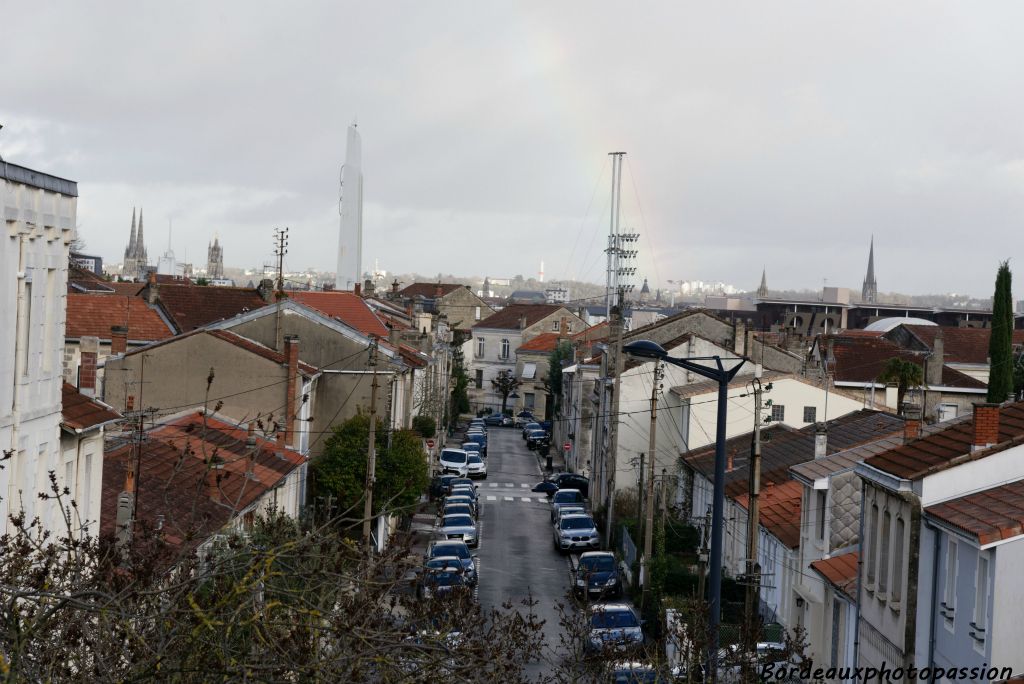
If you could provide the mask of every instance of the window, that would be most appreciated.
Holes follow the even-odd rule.
[[[483,385],[483,370],[479,368],[476,372],[475,383],[476,389],[482,389]]]
[[[31,327],[34,322],[32,319],[32,282],[27,280],[24,284],[24,298],[25,306],[24,321],[18,330],[17,349],[17,363],[20,367],[23,376],[28,376],[29,372],[28,363],[29,356],[30,334]]]
[[[983,642],[986,634],[988,585],[989,573],[989,561],[982,551],[978,557],[975,602],[971,634],[977,642]]]
[[[826,517],[827,495],[827,490],[820,490],[816,492],[817,518],[817,539],[823,543],[825,539],[825,525]]]
[[[771,408],[771,422],[785,421],[785,406],[778,404],[773,404]]]
[[[536,378],[536,371],[537,363],[524,363],[521,378],[525,380],[528,379],[532,380]]]
[[[890,595],[891,599],[890,608],[898,608],[901,600],[902,583],[905,524],[901,517],[897,517],[896,521],[893,556],[893,569]]]
[[[500,359],[505,359],[509,358],[510,348],[510,344],[509,339],[503,338],[501,341]]]
[[[890,549],[890,541],[891,513],[886,510],[883,514],[882,526],[880,535],[878,579],[878,590],[880,594],[885,593],[888,588],[889,571]]]
[[[485,338],[481,337],[477,337],[477,341],[476,356],[479,358],[483,357],[485,352]]]
[[[682,400],[680,408],[681,414],[679,426],[680,428],[680,438],[683,451],[689,451],[688,443],[689,439],[690,413],[690,399],[686,398]]]
[[[803,410],[803,422],[808,423],[812,423],[816,422],[816,406],[805,406]]]
[[[876,565],[875,561],[877,554],[878,532],[878,508],[877,504],[872,504],[870,511],[870,515],[868,521],[867,533],[868,537],[866,567],[867,565],[867,583],[869,591],[874,589]]]
[[[956,599],[957,545],[956,541],[949,539],[947,543],[946,568],[944,594],[944,599],[942,604],[943,614],[947,627],[952,629],[953,625]]]
[[[475,320],[479,321],[481,317],[481,307],[477,306],[476,308],[475,306]]]
[[[552,331],[555,332],[559,332],[560,330],[560,321],[557,320],[552,322]]]
[[[535,393],[526,392],[528,393],[524,393],[524,409],[532,411],[535,407]]]

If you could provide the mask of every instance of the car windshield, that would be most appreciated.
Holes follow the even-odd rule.
[[[442,453],[441,460],[452,463],[462,464],[466,463],[467,454],[461,451],[445,450]]]
[[[540,429],[530,430],[529,436],[534,438],[546,436],[546,432]]]
[[[434,545],[432,552],[432,557],[443,556],[454,556],[464,560],[470,558],[470,553],[468,547],[463,543],[457,543],[449,542]]]
[[[463,496],[475,499],[476,497],[476,493],[475,489],[469,488],[457,487],[452,490],[452,496]]]
[[[460,485],[467,485],[473,488],[474,484],[472,480],[464,477],[459,477],[451,481],[451,486],[456,487]]]
[[[576,503],[581,501],[581,497],[580,492],[573,490],[562,490],[555,493],[553,500],[554,503]]]
[[[580,568],[585,572],[593,573],[604,572],[612,572],[615,568],[614,558],[611,556],[598,556],[594,557],[580,558]]]
[[[457,515],[472,515],[472,510],[470,504],[453,504],[445,506],[443,514],[444,516]]]
[[[443,527],[470,527],[474,525],[472,519],[469,515],[459,514],[453,515],[446,515],[443,520]]]
[[[560,522],[560,528],[564,530],[585,529],[593,528],[594,526],[593,521],[588,517],[569,517],[563,518]]]
[[[636,616],[631,611],[625,610],[600,610],[594,612],[591,617],[591,622],[592,628],[600,629],[613,628],[630,628],[639,626]]]
[[[470,454],[468,458],[468,463],[472,465],[473,464],[482,464],[483,462],[480,456],[474,454]]]
[[[480,445],[475,442],[468,442],[462,445],[462,450],[469,452],[480,452]]]
[[[467,496],[451,496],[446,499],[446,503],[457,504],[463,504],[469,506],[473,503],[471,498]]]
[[[528,431],[538,429],[540,428],[540,424],[533,422],[526,424],[525,429]]]

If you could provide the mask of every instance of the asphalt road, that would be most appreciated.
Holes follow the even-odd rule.
[[[488,610],[509,600],[523,612],[528,610],[519,603],[528,596],[537,602],[533,610],[545,623],[546,657],[561,659],[563,651],[560,636],[558,602],[571,605],[567,598],[569,587],[569,560],[553,549],[548,500],[544,494],[531,493],[531,488],[543,478],[535,454],[527,449],[519,428],[493,427],[488,430],[488,478],[479,482],[482,505],[481,543],[478,552],[481,567],[478,594],[481,607]],[[544,665],[534,665],[531,670],[547,669]]]

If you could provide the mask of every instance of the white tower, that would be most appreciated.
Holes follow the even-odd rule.
[[[340,224],[337,268],[335,286],[339,290],[353,290],[356,283],[361,283],[362,275],[362,224],[363,180],[361,168],[361,139],[355,123],[348,128],[345,162],[341,176],[341,193],[339,206]]]

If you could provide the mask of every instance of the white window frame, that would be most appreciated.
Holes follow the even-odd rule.
[[[477,337],[476,343],[477,341],[476,356],[478,358],[483,358],[485,354],[486,345],[486,341],[484,337]]]
[[[991,589],[989,577],[991,562],[986,552],[979,551],[975,576],[975,602],[970,632],[975,650],[983,654],[985,650],[985,643],[988,633],[988,596]]]
[[[891,550],[891,537],[892,515],[889,510],[883,510],[880,533],[877,580],[877,597],[885,601],[888,597],[890,572]]]
[[[889,608],[897,611],[901,608],[904,565],[903,555],[905,550],[904,537],[906,530],[905,521],[901,515],[897,515],[894,523],[893,546],[893,568],[891,580]]]
[[[504,360],[509,358],[510,354],[510,340],[507,338],[502,338],[500,346],[500,358]]]

